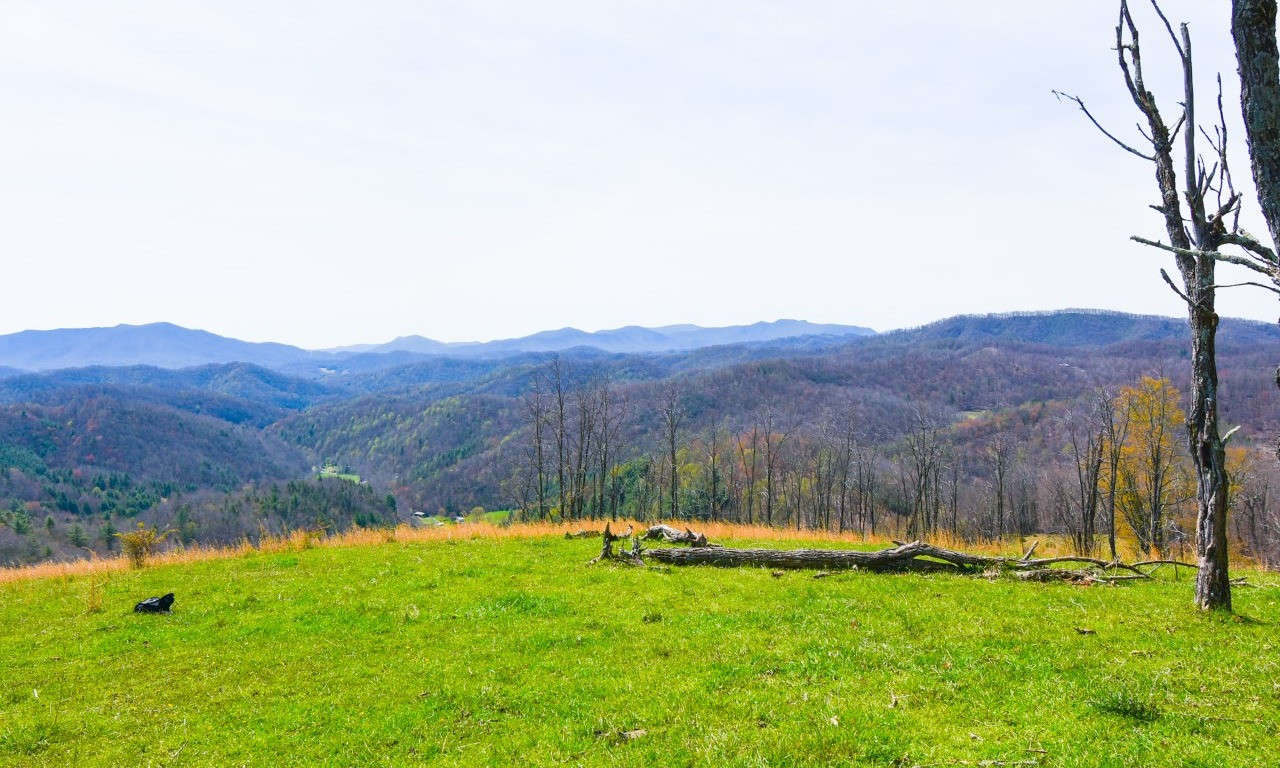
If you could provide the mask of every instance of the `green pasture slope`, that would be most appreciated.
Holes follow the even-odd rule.
[[[360,475],[352,473],[344,473],[339,471],[328,469],[323,469],[318,472],[318,477],[322,479],[340,479],[357,484],[361,482]]]
[[[1088,588],[952,576],[788,573],[776,577],[766,570],[654,569],[586,565],[595,543],[544,538],[421,543],[263,554],[113,575],[104,590],[104,610],[86,613],[90,577],[0,584],[0,766],[139,766],[592,765],[659,766],[977,765],[985,760],[1063,766],[1275,766],[1280,756],[1280,586],[1272,576],[1249,574],[1256,587],[1236,590],[1237,617],[1199,615],[1191,609],[1189,581]],[[131,614],[136,599],[169,591],[178,595],[172,616]]]

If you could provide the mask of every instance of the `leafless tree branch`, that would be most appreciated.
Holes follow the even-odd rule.
[[[1099,122],[1087,108],[1082,100],[1077,96],[1053,89],[1052,93],[1060,100],[1065,99],[1074,102],[1096,128],[1104,135],[1126,151],[1150,162],[1155,160],[1154,156],[1145,154],[1119,139],[1105,128]]]

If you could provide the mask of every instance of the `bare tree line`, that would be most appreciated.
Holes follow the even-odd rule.
[[[1026,425],[1031,410],[1011,408],[954,423],[944,414],[917,411],[908,430],[890,437],[867,429],[861,404],[828,409],[801,427],[784,420],[778,407],[764,405],[735,423],[689,428],[691,407],[677,380],[665,382],[641,411],[607,380],[575,381],[561,361],[551,362],[524,398],[529,443],[515,474],[520,515],[526,519],[680,519],[722,521],[873,536],[984,541],[1046,534],[1063,534],[1080,554],[1120,556],[1121,543],[1144,554],[1184,556],[1191,543],[1195,503],[1194,466],[1176,435],[1182,423],[1181,396],[1167,379],[1146,377],[1130,388],[1095,388],[1078,401]],[[1241,549],[1264,560],[1280,545],[1270,497],[1271,472],[1242,447],[1232,459],[1249,471],[1233,469],[1240,494],[1232,503],[1244,510],[1234,533]]]

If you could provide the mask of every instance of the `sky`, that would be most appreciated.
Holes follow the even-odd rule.
[[[1183,308],[1157,274],[1166,256],[1128,241],[1131,233],[1163,238],[1151,168],[1108,142],[1050,90],[1077,92],[1116,133],[1137,140],[1135,117],[1112,53],[1116,3],[1109,0],[992,0],[949,4],[931,0],[672,0],[248,2],[6,0],[0,37],[0,331],[167,321],[249,340],[326,347],[418,334],[447,341],[505,338],[566,326],[595,330],[632,324],[738,324],[786,317],[893,329],[959,314],[1087,306],[1176,316]],[[1212,110],[1214,73],[1224,73],[1227,119],[1242,137],[1227,2],[1164,0],[1170,16],[1189,21],[1195,43],[1201,115]],[[1139,1],[1148,78],[1169,112],[1180,96],[1167,38]],[[1219,298],[1221,313],[1272,321],[1280,314],[1274,295],[1239,287]],[[1233,159],[1239,185],[1252,189],[1242,143]]]

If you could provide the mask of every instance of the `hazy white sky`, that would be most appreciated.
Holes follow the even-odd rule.
[[[1150,168],[1108,144],[1049,89],[1078,91],[1116,130],[1131,136],[1134,116],[1113,63],[1114,0],[836,1],[546,0],[539,2],[242,2],[7,0],[0,24],[0,246],[3,259],[0,331],[165,320],[244,338],[320,346],[377,341],[412,332],[444,340],[502,338],[569,324],[591,330],[628,324],[728,324],[783,317],[894,328],[958,313],[1088,306],[1177,315],[1182,307],[1157,276],[1166,259],[1126,240],[1132,232],[1162,237]],[[1165,0],[1170,15],[1191,20],[1206,112],[1214,71],[1225,73],[1228,118],[1240,122],[1226,2]],[[1220,301],[1223,313],[1274,320],[1280,307],[1262,293],[1235,288]],[[1148,24],[1144,40],[1149,68],[1169,59],[1162,31]],[[1173,110],[1177,83],[1166,78],[1156,91]],[[1248,182],[1247,161],[1239,157],[1236,176]]]

